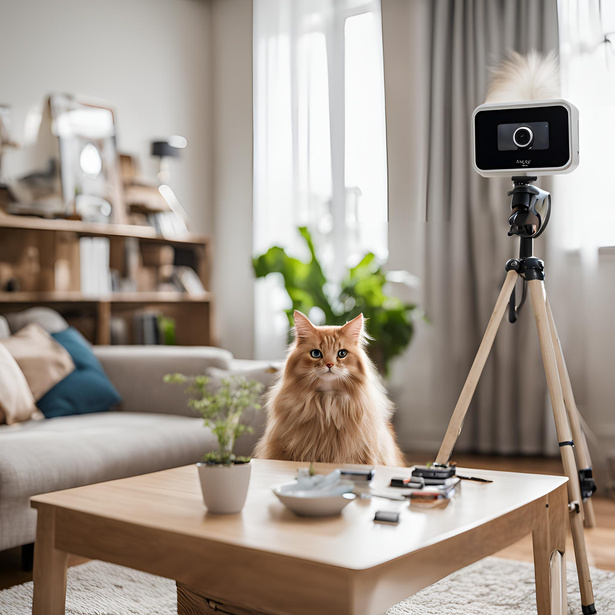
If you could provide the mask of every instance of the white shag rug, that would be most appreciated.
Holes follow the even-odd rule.
[[[536,615],[533,565],[526,563],[491,557],[457,572],[391,608],[385,615]],[[68,574],[66,615],[177,615],[175,581],[99,561],[92,561],[69,569]],[[615,614],[615,572],[591,569],[597,611],[601,615]],[[0,592],[0,615],[31,615],[32,583],[29,582]],[[568,584],[569,615],[580,615],[581,609],[576,573],[573,566],[569,564],[567,576]]]

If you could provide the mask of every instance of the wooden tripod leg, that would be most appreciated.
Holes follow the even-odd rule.
[[[579,418],[579,413],[574,396],[569,374],[566,365],[550,305],[547,297],[546,306],[551,334],[562,390],[565,405],[569,420],[574,442],[579,469],[584,470],[591,470],[592,465],[586,441]],[[583,502],[584,521],[585,527],[591,528],[596,526],[593,503],[590,497]]]
[[[435,464],[446,464],[449,460],[462,428],[465,417],[496,336],[500,324],[518,276],[517,272],[509,271],[506,277],[488,324],[484,335],[458,400],[436,459]]]
[[[596,613],[583,530],[582,503],[575,459],[572,444],[572,435],[565,406],[547,312],[544,284],[543,280],[529,280],[528,284],[532,308],[536,323],[550,398],[552,405],[557,435],[565,474],[568,478],[568,495],[571,508],[570,523],[573,539],[582,604],[584,614]]]
[[[586,528],[595,528],[597,524],[595,513],[592,500],[589,497],[584,503],[584,524]],[[589,465],[583,466],[586,468],[592,468],[591,458],[589,455],[589,448],[587,444],[587,440],[584,432],[581,428],[581,436],[580,441],[582,441],[585,449],[588,453]]]
[[[435,461],[438,464],[447,464],[449,460],[462,428],[467,411],[491,349],[510,297],[518,276],[517,272],[511,270],[507,274],[479,348],[455,408],[439,451]]]

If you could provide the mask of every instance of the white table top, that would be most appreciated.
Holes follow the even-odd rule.
[[[490,478],[492,483],[462,481],[456,495],[445,508],[423,509],[406,503],[380,499],[352,501],[337,518],[301,518],[285,508],[272,492],[270,487],[294,481],[298,467],[308,467],[305,463],[253,460],[252,478],[246,504],[241,513],[234,515],[207,515],[201,496],[196,466],[188,466],[151,474],[36,496],[31,499],[36,506],[45,505],[191,536],[198,540],[214,541],[355,570],[370,568],[485,524],[541,498],[566,482],[567,477],[478,470],[459,469],[459,474]],[[381,492],[392,477],[409,477],[411,468],[377,467],[373,487]],[[400,512],[400,523],[395,526],[373,523],[375,510],[395,510]],[[327,473],[336,466],[316,464],[317,471]]]

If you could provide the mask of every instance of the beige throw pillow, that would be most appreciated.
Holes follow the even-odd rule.
[[[18,364],[4,345],[0,344],[0,423],[10,424],[27,421],[34,417],[38,416],[39,412],[36,407],[34,398],[25,377]]]
[[[39,325],[32,323],[21,329],[8,339],[0,340],[1,344],[8,350],[21,369],[29,386],[35,401],[39,400],[43,395],[72,372],[75,368],[74,362],[66,349],[58,343]]]

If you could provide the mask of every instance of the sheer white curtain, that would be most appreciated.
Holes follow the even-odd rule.
[[[573,174],[558,179],[556,185],[562,188],[558,201],[569,209],[572,216],[582,202],[592,209],[592,223],[582,224],[567,223],[562,225],[560,237],[567,249],[581,250],[586,260],[594,260],[597,256],[597,247],[615,245],[615,209],[610,198],[603,198],[612,191],[612,175],[615,168],[615,123],[613,119],[615,115],[615,2],[601,0],[558,0],[560,52],[562,72],[562,94],[580,109],[580,166]]]
[[[573,386],[577,403],[584,417],[597,435],[597,441],[607,451],[615,448],[615,429],[612,410],[615,404],[615,388],[613,384],[613,348],[615,344],[615,256],[615,206],[613,196],[613,177],[615,163],[615,2],[603,0],[558,0],[558,11],[562,96],[579,107],[580,165],[572,174],[554,177],[552,226],[549,230],[550,244],[548,289]],[[593,450],[595,465],[602,451]]]
[[[333,283],[340,280],[348,264],[368,250],[385,259],[387,255],[387,181],[380,0],[254,0],[254,251],[259,254],[276,244],[298,257],[306,257],[296,227],[309,226],[324,267]],[[279,279],[265,279],[256,283],[255,347],[258,358],[280,358],[284,353],[288,323],[283,311],[288,300]]]

